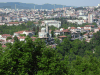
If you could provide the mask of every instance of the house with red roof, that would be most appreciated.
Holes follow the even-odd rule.
[[[26,37],[22,36],[18,36],[18,38],[20,41],[24,41]]]
[[[71,32],[76,32],[77,28],[73,27],[68,27],[68,30],[69,28]]]
[[[68,37],[64,35],[63,36],[59,36],[58,38],[62,43],[63,38],[64,39]]]
[[[91,30],[89,31],[94,30],[94,25],[85,25],[84,28],[84,30]]]
[[[27,37],[27,35],[31,36],[35,35],[35,32],[31,31],[17,31],[19,32],[15,32],[13,36],[14,37],[15,36],[19,36],[21,34],[26,34]]]
[[[63,32],[59,30],[55,30],[54,33],[57,38],[57,35],[59,35]]]
[[[9,34],[2,34],[4,35],[0,35],[0,40],[4,40],[5,43],[7,38],[8,37],[13,37]]]
[[[23,34],[24,31],[17,31],[19,32],[15,32],[13,36],[13,37],[16,36],[20,36],[18,35]]]
[[[100,28],[96,28],[95,30],[94,28],[94,33],[100,32]]]
[[[19,25],[19,22],[10,22],[6,25],[8,26],[17,25],[15,26]]]
[[[10,39],[5,41],[7,42],[5,43],[12,43],[13,44],[14,43],[14,39]]]
[[[70,34],[70,30],[68,29],[64,29],[66,30],[62,30],[63,35]]]
[[[2,45],[3,48],[6,48],[6,45]]]

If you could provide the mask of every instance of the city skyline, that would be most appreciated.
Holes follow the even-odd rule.
[[[97,1],[91,0],[68,0],[70,1],[63,0],[59,1],[55,0],[56,1],[52,0],[49,1],[45,0],[41,0],[43,1],[37,0],[33,0],[35,1],[30,0],[26,1],[27,0],[23,1],[25,0],[13,0],[15,1],[11,0],[7,1],[8,0],[2,0],[4,1],[0,1],[0,3],[7,2],[18,2],[25,3],[29,3],[33,4],[31,3],[41,5],[49,3],[47,4],[56,4],[60,5],[73,6],[78,6],[76,7],[85,6],[97,6],[100,2],[100,0],[95,0]]]

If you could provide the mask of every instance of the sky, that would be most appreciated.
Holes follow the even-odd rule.
[[[0,1],[1,2],[15,2],[28,3],[32,3],[40,5],[47,3],[52,4],[57,4],[69,6],[79,6],[77,7],[82,6],[98,6],[99,3],[100,5],[100,0],[4,0]]]

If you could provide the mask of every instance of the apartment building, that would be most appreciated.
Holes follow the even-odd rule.
[[[44,26],[48,24],[48,26],[54,26],[58,28],[61,26],[61,21],[51,20],[46,20],[42,21],[41,27],[42,26]]]

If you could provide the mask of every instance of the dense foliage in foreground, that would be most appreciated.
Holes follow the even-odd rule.
[[[20,42],[20,41],[16,39],[13,45],[9,43],[6,48],[1,48],[0,46],[0,75],[100,75],[100,65],[99,67],[100,62],[99,58],[100,54],[100,36],[100,32],[94,34],[95,36],[90,42],[90,43],[85,42],[84,40],[82,41],[79,40],[71,41],[68,39],[64,39],[62,43],[59,43],[58,41],[58,45],[55,50],[50,47],[46,47],[46,46],[43,40],[38,39],[33,42],[31,38],[28,35],[25,40],[25,41]],[[93,52],[94,50],[94,54]]]

